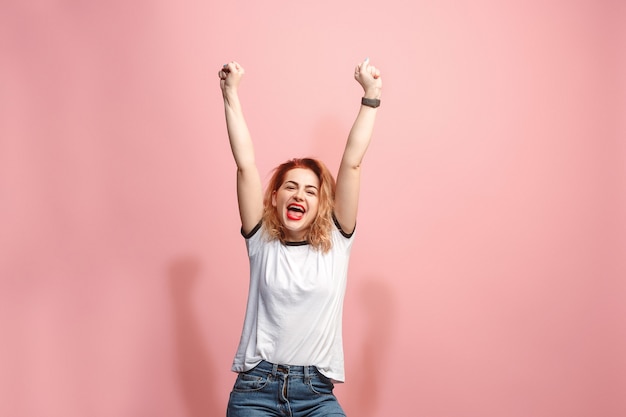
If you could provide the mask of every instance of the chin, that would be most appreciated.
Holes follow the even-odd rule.
[[[308,225],[304,225],[297,227],[293,227],[283,223],[283,227],[286,233],[287,234],[292,235],[296,234],[304,236],[300,239],[296,239],[299,240],[305,240],[308,233],[310,229],[310,224]]]

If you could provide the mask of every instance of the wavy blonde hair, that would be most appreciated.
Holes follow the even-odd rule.
[[[272,204],[272,194],[278,190],[283,183],[287,172],[296,168],[310,169],[318,178],[320,185],[318,199],[318,211],[316,217],[307,232],[306,239],[313,247],[324,252],[328,252],[332,246],[331,233],[335,195],[335,179],[328,169],[321,161],[311,158],[294,158],[282,164],[275,168],[264,195],[264,204],[263,221],[266,230],[271,239],[277,239],[284,243],[286,242],[284,228],[278,216],[277,210]]]

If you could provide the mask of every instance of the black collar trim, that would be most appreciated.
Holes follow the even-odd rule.
[[[287,246],[302,246],[309,245],[309,242],[307,241],[299,241],[295,242],[289,241],[287,241],[283,243]]]

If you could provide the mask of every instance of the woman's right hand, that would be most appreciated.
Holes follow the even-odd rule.
[[[224,94],[227,90],[236,91],[240,83],[245,71],[243,67],[239,63],[232,61],[225,65],[219,70],[218,75],[220,79],[220,87]]]

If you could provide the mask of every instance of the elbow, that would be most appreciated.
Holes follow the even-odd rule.
[[[361,167],[361,161],[343,161],[342,166],[344,169],[352,171],[360,171]]]

